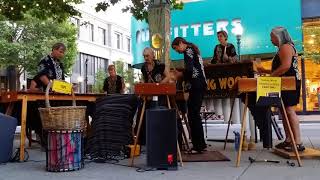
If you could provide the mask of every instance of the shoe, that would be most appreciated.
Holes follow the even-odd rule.
[[[290,148],[291,147],[291,143],[286,141],[284,141],[280,143],[276,145],[275,144],[275,148],[280,149],[285,149],[289,147]]]
[[[299,144],[296,144],[297,150],[297,151],[302,152],[306,149],[305,148],[302,144],[303,143]],[[294,151],[292,146],[288,146],[290,147],[285,147],[284,149],[289,152],[293,152]]]
[[[190,149],[192,150],[187,151],[187,154],[201,154],[204,152],[200,150]]]

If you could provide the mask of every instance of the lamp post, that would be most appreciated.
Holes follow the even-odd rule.
[[[236,27],[234,31],[235,36],[236,34],[237,44],[238,52],[239,60],[238,60],[240,63],[241,59],[240,49],[241,41],[241,37],[243,33],[243,27],[240,25],[236,26]]]

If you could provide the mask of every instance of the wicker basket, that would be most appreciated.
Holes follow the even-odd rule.
[[[50,130],[85,130],[86,126],[86,116],[85,118],[86,111],[86,107],[84,106],[76,106],[75,97],[73,90],[72,93],[72,98],[73,106],[50,107],[49,96],[49,90],[51,87],[52,83],[50,82],[47,87],[46,89],[45,98],[45,108],[39,108],[40,115],[42,123],[43,129]]]

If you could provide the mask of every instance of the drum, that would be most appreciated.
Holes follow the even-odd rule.
[[[63,172],[68,171],[79,170],[84,167],[83,156],[83,146],[82,131],[78,130],[72,131],[60,131],[62,130],[57,131],[50,130],[48,133],[48,147],[46,153],[46,167],[47,171],[54,172]]]

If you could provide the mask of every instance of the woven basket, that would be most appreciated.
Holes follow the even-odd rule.
[[[46,88],[45,99],[45,108],[39,108],[40,115],[42,123],[43,129],[50,130],[85,130],[86,126],[86,116],[85,118],[86,111],[86,107],[84,106],[76,106],[75,96],[73,90],[72,93],[72,98],[73,106],[68,106],[52,107],[50,106],[49,97],[49,89],[50,89],[52,85],[51,81]]]

